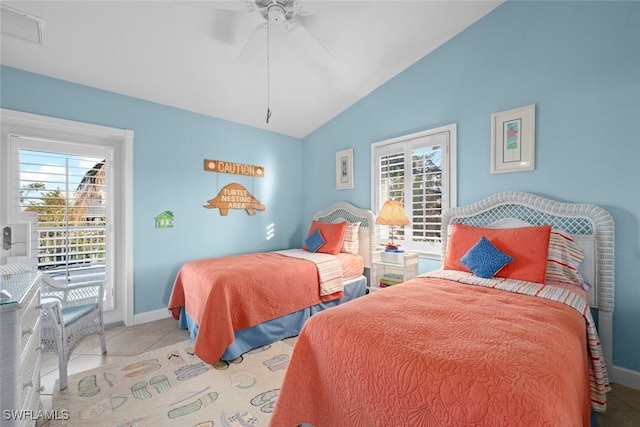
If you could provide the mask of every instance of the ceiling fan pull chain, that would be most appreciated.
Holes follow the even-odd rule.
[[[266,123],[268,124],[271,116],[270,103],[270,25],[271,24],[267,23],[267,104]]]

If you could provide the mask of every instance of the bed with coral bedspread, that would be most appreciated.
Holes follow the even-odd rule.
[[[188,327],[195,341],[194,350],[199,357],[209,363],[216,363],[221,357],[225,360],[233,359],[249,349],[297,334],[303,321],[316,311],[338,304],[363,295],[366,283],[363,273],[364,267],[369,267],[371,247],[369,228],[374,216],[369,212],[341,202],[317,214],[310,228],[309,235],[317,228],[324,232],[327,252],[312,252],[305,243],[304,248],[264,253],[257,253],[197,260],[185,264],[178,272],[168,306],[174,318],[180,320],[182,325]],[[269,328],[276,324],[280,331],[274,335],[271,328],[264,332],[265,323]],[[350,236],[344,231],[355,224]],[[330,235],[337,229],[342,229],[341,233]],[[291,315],[302,311],[302,316]],[[350,245],[344,245],[351,238]]]
[[[603,411],[606,407],[606,393],[610,390],[605,364],[610,349],[608,341],[603,355],[589,305],[599,310],[601,333],[608,337],[613,306],[613,223],[609,214],[596,206],[559,203],[529,194],[512,192],[496,195],[468,207],[453,209],[443,216],[443,268],[322,313],[309,320],[298,337],[270,425],[285,426],[308,424],[316,427],[337,425],[388,426],[454,426],[589,425],[592,410]],[[510,256],[511,269],[500,268],[488,274],[483,270],[494,261],[482,256],[479,268],[466,258],[462,268],[455,264],[472,250],[464,245],[486,236],[499,251]],[[530,270],[531,263],[543,266],[542,278],[538,277],[540,267]],[[541,250],[545,254],[542,261],[534,259]]]

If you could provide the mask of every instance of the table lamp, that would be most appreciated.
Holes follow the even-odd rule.
[[[401,202],[397,200],[388,200],[384,202],[375,222],[375,223],[381,225],[386,225],[390,226],[390,242],[386,244],[386,249],[397,250],[398,246],[393,243],[393,226],[402,226],[407,225],[411,222],[408,218]]]

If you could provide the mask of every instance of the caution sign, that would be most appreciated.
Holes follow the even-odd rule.
[[[204,159],[204,167],[205,171],[234,174],[257,177],[264,177],[264,167],[230,162],[225,162],[218,160]]]

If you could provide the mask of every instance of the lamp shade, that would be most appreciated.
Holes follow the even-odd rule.
[[[381,225],[386,225],[397,226],[406,225],[410,223],[409,217],[408,218],[401,202],[396,200],[387,200],[383,205],[381,210],[376,219],[375,223]]]

